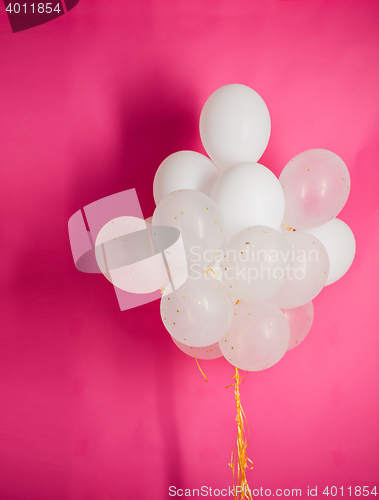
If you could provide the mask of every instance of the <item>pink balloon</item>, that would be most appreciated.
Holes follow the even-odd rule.
[[[178,341],[173,337],[171,337],[173,341],[180,350],[191,357],[195,358],[195,352],[197,359],[208,360],[216,359],[222,357],[223,355],[219,347],[218,343],[213,344],[209,346],[203,347],[193,347],[185,345]]]
[[[286,208],[283,223],[289,227],[302,230],[320,226],[328,222],[340,212],[346,203],[350,189],[350,176],[347,168],[342,159],[332,152],[321,149],[313,149],[301,153],[293,158],[284,168],[279,178],[285,195]]]
[[[290,328],[290,341],[287,351],[295,347],[301,343],[310,331],[313,322],[314,314],[314,310],[313,303],[309,301],[309,303],[297,308],[282,310],[289,324]]]

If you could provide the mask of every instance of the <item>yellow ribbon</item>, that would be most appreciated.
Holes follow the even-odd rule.
[[[209,268],[211,269],[207,269],[205,272],[208,276],[210,271],[211,272],[212,272],[215,279],[217,279],[217,277],[213,269]]]
[[[208,378],[207,377],[202,370],[198,362],[196,355],[196,349],[194,350],[195,354],[195,360],[198,367],[200,371],[204,377],[204,382],[208,382]]]
[[[231,462],[228,464],[231,468],[233,472],[233,486],[235,494],[235,500],[253,499],[246,477],[246,468],[253,469],[254,465],[252,461],[247,456],[246,450],[249,443],[246,437],[244,426],[245,421],[247,426],[247,433],[249,436],[249,429],[245,413],[241,405],[239,388],[241,380],[239,373],[239,369],[236,366],[234,375],[235,383],[227,387],[235,386],[235,396],[237,415],[236,414],[237,430],[237,447],[232,451],[231,458]],[[237,488],[235,485],[235,472],[237,469]],[[250,462],[251,466],[248,465]]]
[[[234,376],[235,382],[226,387],[227,388],[234,386],[237,415],[236,414],[237,430],[237,445],[231,453],[231,460],[229,465],[233,472],[233,485],[235,496],[235,500],[253,500],[252,494],[247,482],[246,473],[246,468],[251,469],[255,468],[253,462],[248,458],[246,449],[249,444],[249,440],[247,439],[244,425],[246,422],[247,430],[247,436],[249,436],[249,428],[245,413],[241,404],[239,388],[241,381],[244,383],[245,379],[240,377],[238,368],[236,367]],[[195,361],[200,371],[204,377],[204,381],[208,383],[208,379],[202,370],[198,362],[195,348]],[[235,477],[237,474],[237,487],[235,484]]]

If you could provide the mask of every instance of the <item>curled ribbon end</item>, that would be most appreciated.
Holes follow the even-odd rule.
[[[196,356],[196,348],[195,351],[195,360],[198,367],[200,371],[204,378],[204,382],[208,382],[208,378],[207,377],[204,373],[199,364]]]

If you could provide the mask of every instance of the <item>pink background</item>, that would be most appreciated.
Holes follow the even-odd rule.
[[[341,215],[356,234],[358,254],[351,269],[341,281],[325,289],[315,301],[315,323],[307,339],[268,371],[249,374],[240,392],[251,430],[250,456],[256,468],[247,474],[251,488],[302,488],[336,486],[360,486],[379,487],[379,410],[378,263],[379,3],[375,1],[267,0],[117,1],[82,0],[71,12],[48,24],[13,35],[4,9],[0,7],[0,121],[1,209],[0,468],[0,499],[167,499],[169,485],[185,488],[224,488],[231,484],[230,455],[236,436],[234,397],[230,384],[234,368],[222,359],[201,363],[210,382],[205,383],[193,359],[178,351],[160,322],[158,301],[127,312],[120,312],[112,286],[100,275],[86,275],[75,270],[68,240],[67,221],[74,212],[97,199],[130,188],[136,188],[146,218],[153,213],[152,181],[156,168],[167,155],[182,148],[203,151],[198,135],[198,117],[205,99],[220,85],[238,82],[252,86],[265,99],[272,116],[272,138],[261,161],[278,175],[288,160],[301,151],[316,147],[329,149],[340,155],[349,167],[352,179],[351,195]]]

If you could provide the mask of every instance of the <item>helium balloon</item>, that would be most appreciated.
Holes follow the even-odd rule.
[[[269,301],[275,297],[286,284],[287,269],[290,252],[290,246],[283,235],[271,228],[264,226],[254,226],[244,229],[232,237],[226,244],[221,265],[223,283],[234,299],[238,299],[245,302],[254,303]]]
[[[271,126],[269,111],[265,103],[258,93],[246,86],[238,84],[230,84],[217,89],[207,100],[202,110],[200,118],[200,136],[205,149],[209,156],[222,171],[240,162],[257,162],[265,150],[269,141]]]
[[[194,347],[205,347],[217,342],[225,335],[231,324],[233,317],[233,306],[229,294],[220,282],[215,279],[206,279],[203,274],[198,277],[190,276],[185,284],[170,294],[161,298],[161,315],[164,325],[172,337],[183,344]]]
[[[182,237],[187,257],[187,261],[192,271],[208,268],[215,260],[217,251],[223,246],[226,238],[226,232],[224,218],[219,208],[214,201],[203,193],[197,191],[185,189],[173,192],[163,198],[155,210],[153,216],[153,226],[172,226],[179,229]]]
[[[176,346],[183,352],[189,356],[198,359],[206,360],[210,360],[217,359],[223,356],[219,347],[218,343],[215,343],[209,346],[203,347],[194,347],[183,344],[177,340],[173,337],[171,337]]]
[[[330,265],[328,278],[325,285],[329,285],[340,279],[349,269],[354,259],[356,248],[356,244],[353,232],[351,230],[348,225],[339,219],[335,218],[322,226],[308,230],[307,232],[318,238],[320,242],[324,245],[328,255]]]
[[[314,314],[314,309],[313,304],[314,303],[310,302],[297,308],[282,310],[289,324],[290,328],[290,340],[289,345],[287,350],[292,349],[301,343],[308,334],[311,328],[313,322]]]
[[[285,285],[272,302],[281,309],[290,309],[299,307],[314,299],[320,293],[326,282],[329,270],[329,260],[325,248],[318,239],[306,232],[292,231],[282,237],[289,243],[291,250],[290,259],[288,259],[287,280]]]
[[[200,191],[210,196],[213,185],[220,173],[218,169],[209,158],[197,152],[191,151],[179,151],[168,156],[160,165],[155,175],[153,186],[154,197],[156,205],[167,195],[174,191],[182,189],[190,189]]]
[[[222,173],[216,181],[212,191],[211,197],[221,209],[226,223],[229,238],[242,229],[254,225],[262,225],[271,227],[278,230],[282,224],[285,208],[285,202],[283,190],[279,181],[269,169],[258,163],[249,163],[245,162],[234,166]]]
[[[234,308],[234,315],[232,325],[224,337],[219,342],[220,349],[226,359],[233,365],[238,368],[249,371],[258,371],[266,369],[272,366],[280,360],[284,355],[288,348],[290,337],[290,327],[282,311],[270,303],[254,304],[239,303]]]
[[[279,178],[284,192],[286,208],[283,223],[297,230],[304,230],[320,226],[326,223],[336,216],[343,208],[348,198],[350,187],[350,176],[347,168],[342,159],[332,152],[321,149],[313,149],[301,153],[293,158],[284,168]]]

